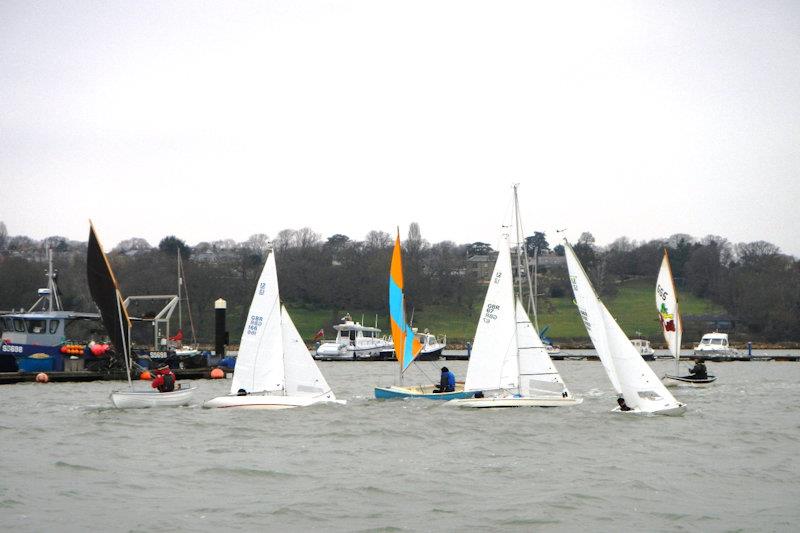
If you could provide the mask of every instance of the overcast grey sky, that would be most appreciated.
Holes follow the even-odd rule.
[[[40,238],[55,234],[85,241],[91,216],[106,246],[136,235],[155,243],[172,233],[192,243],[310,226],[325,237],[338,232],[359,239],[370,229],[389,231],[417,220],[427,240],[493,241],[508,210],[512,182],[519,182],[525,229],[546,231],[553,243],[555,228],[567,228],[570,239],[590,230],[601,245],[621,236],[642,240],[678,233],[723,235],[734,242],[766,239],[800,256],[800,3],[770,1],[602,2],[402,1],[46,2],[5,0],[0,7],[0,215],[11,233]]]

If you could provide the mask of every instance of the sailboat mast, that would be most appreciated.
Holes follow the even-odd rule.
[[[518,184],[514,184],[514,204],[515,216],[517,255],[517,275],[518,298],[522,303],[522,268],[521,257],[522,253],[521,238],[521,219],[519,211],[518,192],[517,193]],[[516,355],[518,361],[519,359],[519,318],[517,315],[517,306],[515,302],[514,307],[514,336],[516,348]],[[521,377],[519,364],[517,364],[517,392],[521,394]],[[527,276],[528,271],[527,266],[527,258],[526,260],[525,271]],[[512,296],[512,303],[515,300]]]
[[[514,206],[515,216],[516,238],[516,243],[517,275],[518,297],[522,302],[522,276],[521,253],[521,237],[519,209],[517,189],[519,184],[514,184],[513,188],[514,192]]]
[[[126,338],[123,320],[123,316],[120,302],[121,300],[121,296],[118,289],[116,291],[116,301],[120,327],[120,331],[122,335],[123,343],[123,356],[125,360],[127,378],[130,390],[132,390],[131,366],[130,357],[130,339],[131,327],[128,321],[128,327],[127,338]]]
[[[178,331],[182,330],[182,292],[183,278],[181,257],[180,248],[177,248],[177,260],[178,282]]]

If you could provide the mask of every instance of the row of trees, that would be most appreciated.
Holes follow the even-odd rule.
[[[258,233],[239,243],[229,239],[190,246],[176,236],[167,236],[155,247],[139,237],[122,241],[109,254],[125,295],[176,293],[176,254],[179,249],[184,259],[188,290],[195,305],[207,306],[218,297],[227,299],[232,323],[244,316],[269,248],[275,248],[282,300],[295,306],[333,310],[329,322],[336,320],[335,311],[360,309],[385,314],[387,302],[387,278],[394,237],[384,232],[370,231],[361,241],[337,233],[325,239],[308,228],[281,231],[273,239]],[[669,250],[673,272],[680,291],[686,291],[719,304],[751,337],[771,341],[800,339],[800,263],[766,241],[732,244],[722,237],[709,235],[699,240],[685,234],[638,243],[623,236],[604,248],[597,246],[591,234],[583,233],[573,246],[601,295],[612,296],[622,282],[636,277],[654,279],[665,247]],[[466,269],[467,257],[493,253],[490,244],[478,242],[460,245],[447,241],[431,244],[423,238],[418,224],[412,224],[403,242],[408,305],[421,309],[432,303],[471,310],[483,297],[484,288]],[[85,282],[85,244],[53,236],[40,243],[26,237],[9,237],[0,221],[0,279],[7,280],[0,284],[0,309],[20,308],[30,305],[36,289],[43,284],[44,248],[53,246],[66,308],[90,311],[94,309]],[[539,288],[546,298],[572,297],[564,265],[557,265],[539,269]],[[544,233],[536,232],[525,240],[528,255],[563,255],[562,245],[551,248]],[[194,317],[201,339],[210,340],[213,335],[212,314],[195,308]]]

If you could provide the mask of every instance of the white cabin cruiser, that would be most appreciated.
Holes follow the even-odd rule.
[[[428,329],[425,329],[425,331],[421,333],[415,332],[417,338],[422,346],[422,348],[417,358],[420,360],[436,360],[440,358],[444,349],[446,346],[446,336],[437,337],[430,333]]]
[[[715,356],[729,356],[734,354],[737,352],[729,346],[728,335],[725,333],[714,332],[703,335],[699,344],[693,348],[694,355]]]
[[[645,360],[654,360],[654,351],[650,345],[650,341],[643,339],[631,339],[630,341],[631,343]]]
[[[394,348],[392,341],[381,335],[381,330],[376,327],[364,326],[354,321],[349,314],[342,318],[343,323],[333,326],[337,333],[336,339],[331,341],[325,341],[317,348],[315,357],[329,359],[371,359],[380,358],[382,352],[391,352]]]

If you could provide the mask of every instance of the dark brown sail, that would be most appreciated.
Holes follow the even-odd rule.
[[[109,262],[100,244],[93,226],[90,221],[90,231],[87,254],[87,279],[91,295],[100,312],[105,327],[110,339],[118,354],[123,358],[128,351],[130,327],[130,320],[125,309],[119,288]]]

